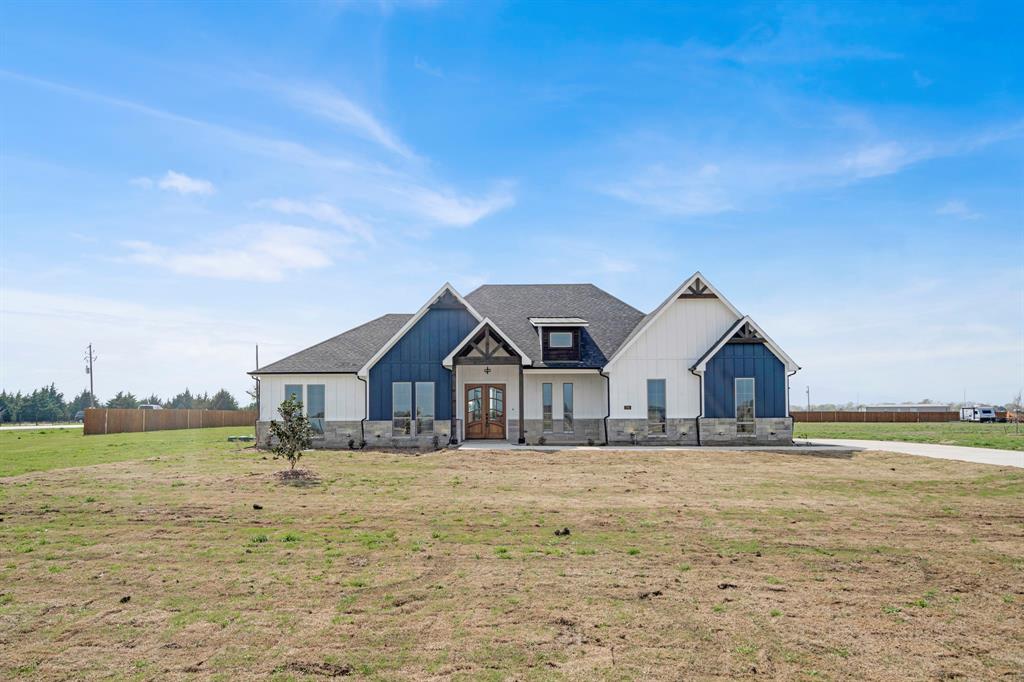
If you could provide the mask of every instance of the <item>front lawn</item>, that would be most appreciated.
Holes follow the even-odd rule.
[[[794,427],[794,438],[826,438],[884,440],[942,444],[1015,450],[1024,450],[1024,425],[992,423],[948,422],[938,423],[813,423],[795,422]]]
[[[84,436],[80,429],[0,430],[0,478],[29,472],[130,460],[147,457],[195,452],[214,452],[238,449],[238,443],[227,443],[228,435],[253,435],[253,427],[226,427],[222,428],[175,430],[119,434]]]
[[[1024,547],[1021,541],[1024,470],[880,453],[859,453],[849,458],[749,452],[439,452],[420,456],[318,451],[301,460],[317,477],[286,485],[275,475],[284,465],[254,451],[212,442],[195,448],[140,447],[138,460],[0,478],[0,678],[51,679],[318,679],[334,675],[383,679],[677,679],[764,675],[780,679],[1016,678],[1024,675]],[[194,435],[214,439],[213,429]]]

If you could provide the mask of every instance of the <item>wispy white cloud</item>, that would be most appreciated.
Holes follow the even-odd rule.
[[[444,73],[442,69],[435,67],[431,65],[419,56],[414,57],[414,68],[424,73],[433,77],[440,78],[444,77]]]
[[[213,194],[215,190],[214,185],[209,181],[189,176],[169,169],[162,178],[156,179],[148,177],[137,177],[130,180],[130,184],[146,189],[157,187],[166,191],[173,191],[185,195],[191,194],[208,195]]]
[[[673,169],[661,164],[653,164],[637,171],[626,179],[605,184],[601,189],[609,195],[624,201],[647,206],[668,214],[683,215],[700,215],[715,214],[731,210],[735,207],[728,197],[726,189],[720,185],[718,180],[719,170],[717,166],[708,163],[696,168]]]
[[[323,153],[293,141],[259,135],[169,112],[135,102],[0,69],[0,78],[6,78],[188,127],[204,134],[212,144],[231,146],[244,153],[262,156],[316,172],[316,180],[323,181],[335,174],[346,180],[334,184],[345,192],[375,206],[379,212],[401,214],[443,226],[466,226],[515,204],[511,183],[504,183],[484,197],[469,196],[437,182],[421,164],[407,164],[407,168],[394,167],[389,163],[357,160],[353,157]],[[308,96],[311,103],[319,101],[323,107],[408,161],[416,158],[401,141],[371,116],[356,106],[348,107],[344,97],[338,100],[321,93]],[[133,183],[152,187],[157,182],[150,178],[135,178]]]
[[[298,215],[307,217],[317,221],[337,226],[349,233],[369,242],[374,242],[373,229],[368,223],[343,211],[329,202],[316,200],[306,201],[287,198],[262,199],[255,203],[256,207],[269,209],[285,215]]]
[[[202,246],[172,247],[139,240],[121,242],[128,253],[126,260],[168,270],[177,274],[205,278],[270,282],[282,281],[289,273],[328,267],[332,264],[331,252],[346,240],[330,232],[283,224],[250,224],[219,235]]]
[[[416,212],[444,226],[457,227],[467,227],[484,218],[514,205],[515,199],[509,183],[503,183],[483,198],[474,198],[458,194],[449,190],[441,189],[433,189],[423,186],[413,186],[402,188],[397,192],[402,194]]]
[[[166,174],[159,180],[158,185],[161,189],[175,191],[181,194],[195,194],[208,195],[214,193],[214,185],[209,181],[190,177],[184,174],[176,172],[172,170],[168,170]]]
[[[928,87],[934,83],[934,79],[928,77],[923,74],[919,71],[915,69],[912,74],[916,86],[923,89]]]
[[[293,106],[309,114],[326,119],[407,159],[414,159],[416,154],[392,131],[367,110],[334,88],[324,85],[302,84],[259,76],[255,81],[280,95]]]
[[[779,65],[841,60],[892,60],[901,58],[900,54],[861,44],[845,44],[830,40],[816,27],[805,22],[783,21],[778,28],[761,23],[749,30],[732,43],[717,45],[697,40],[689,40],[682,45],[681,50],[688,57],[702,60],[731,62],[746,65]]]
[[[864,142],[847,142],[844,148],[833,143],[807,144],[805,149],[780,155],[778,151],[767,149],[758,154],[748,148],[712,147],[698,143],[685,144],[679,141],[643,134],[629,142],[630,155],[655,158],[638,164],[621,163],[626,171],[612,179],[591,182],[598,191],[628,202],[649,207],[667,214],[688,216],[708,215],[747,208],[752,202],[766,196],[831,187],[838,187],[893,174],[928,160],[958,156],[1024,134],[1024,124],[1016,122],[1008,125],[944,140],[886,138],[875,132]],[[678,150],[678,158],[672,159],[672,150]]]
[[[980,218],[982,214],[974,211],[969,208],[966,202],[959,200],[950,200],[937,208],[935,212],[940,215],[946,215],[958,218],[964,220],[972,220]]]

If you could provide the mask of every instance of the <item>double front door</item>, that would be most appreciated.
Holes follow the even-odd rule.
[[[465,388],[465,439],[506,439],[505,384],[468,384]]]

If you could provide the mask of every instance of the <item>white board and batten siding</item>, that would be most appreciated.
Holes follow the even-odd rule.
[[[348,421],[364,419],[365,413],[365,384],[353,374],[326,374],[322,375],[310,374],[267,374],[260,377],[260,421],[268,421],[272,419],[280,419],[277,409],[284,400],[285,385],[300,384],[304,386],[311,384],[321,384],[325,386],[325,421]]]
[[[611,378],[610,387],[611,419],[645,419],[647,415],[647,379],[666,379],[666,406],[668,418],[695,418],[700,412],[700,380],[688,370],[739,318],[727,306],[716,298],[676,299],[643,331],[631,343],[606,369]]]
[[[552,419],[557,420],[563,419],[563,383],[573,383],[573,415],[575,419],[587,419],[602,418],[606,417],[607,399],[604,377],[595,372],[570,372],[562,373],[532,372],[526,371],[524,375],[525,419],[538,420],[543,418],[543,401],[542,384],[552,383]]]

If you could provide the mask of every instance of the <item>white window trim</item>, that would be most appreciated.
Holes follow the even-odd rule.
[[[303,392],[306,399],[302,402],[303,414],[309,419],[320,419],[325,425],[327,421],[327,387],[326,383],[316,383],[312,384],[303,384]],[[308,388],[311,386],[319,386],[323,387],[324,408],[324,417],[309,417],[308,400],[309,395]],[[315,432],[314,439],[323,439],[326,437],[324,431]]]
[[[553,390],[554,382],[541,382],[541,409],[542,433],[554,433],[554,397]],[[550,428],[547,428],[545,424],[546,420],[544,414],[545,407],[544,398],[544,386],[551,386],[551,423]]]
[[[756,436],[756,377],[734,377],[734,416],[737,426],[737,436],[750,437]],[[752,432],[745,432],[741,434],[738,429],[739,422],[737,392],[737,388],[739,380],[750,381],[752,384],[753,390],[751,394],[753,405],[753,414],[751,422],[742,422],[754,424],[755,428]]]
[[[416,436],[423,435],[436,435],[437,407],[436,382],[432,381],[414,381],[413,386],[412,417],[412,435]],[[427,385],[428,383],[431,387],[433,407],[433,413],[431,417],[431,431],[421,434],[419,430],[418,404],[417,393],[417,387],[420,385]]]
[[[548,331],[548,349],[557,349],[561,350],[566,349],[571,349],[574,347],[575,335],[570,331]],[[555,345],[552,340],[555,335],[566,335],[569,337],[569,341],[568,345]]]
[[[411,381],[392,381],[392,414],[391,421],[392,437],[411,437],[415,435],[415,427],[414,400],[415,382]],[[394,389],[397,384],[406,384],[410,386],[409,401],[409,414],[410,427],[409,434],[395,434],[395,394]]]
[[[288,386],[298,386],[300,390],[298,397],[302,407],[302,414],[305,415],[307,414],[305,395],[306,395],[305,384],[297,383],[290,383],[292,384],[285,383],[283,387],[284,396],[282,402],[286,401],[289,397]]]
[[[668,403],[667,378],[654,377],[646,379],[645,388],[645,419],[647,427],[648,436],[656,438],[664,437],[668,437]],[[665,401],[664,409],[665,411],[664,431],[659,433],[651,433],[650,428],[651,422],[649,416],[649,395],[650,397],[649,386],[651,381],[663,381],[665,390],[664,393]]]
[[[562,432],[569,434],[575,433],[575,388],[573,382],[562,382]],[[565,387],[570,385],[572,393],[572,409],[570,419],[572,423],[572,428],[566,430],[565,411]]]

